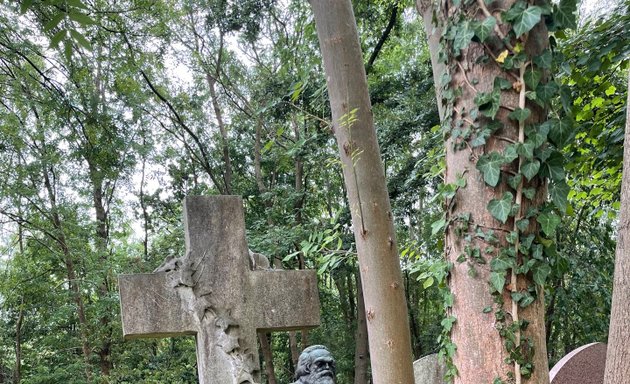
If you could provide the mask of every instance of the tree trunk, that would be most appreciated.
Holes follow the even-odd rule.
[[[22,349],[22,342],[21,338],[22,334],[22,327],[24,316],[24,297],[22,297],[18,312],[18,316],[15,327],[16,334],[15,339],[15,354],[16,362],[15,360],[14,381],[15,384],[19,384],[21,380],[21,370],[22,357],[21,353]]]
[[[449,314],[455,322],[451,330],[451,340],[457,348],[452,358],[458,372],[454,384],[491,383],[500,378],[504,382],[545,384],[549,382],[545,335],[543,288],[534,283],[532,274],[517,274],[517,267],[507,269],[507,284],[504,280],[498,293],[493,294],[489,284],[492,275],[491,260],[499,256],[498,249],[514,251],[516,266],[523,262],[519,239],[539,231],[535,218],[530,220],[526,229],[517,229],[516,222],[523,220],[529,207],[539,208],[546,197],[546,181],[537,174],[528,180],[523,176],[514,188],[509,186],[507,176],[500,177],[495,188],[489,187],[477,166],[478,159],[495,151],[502,155],[508,146],[524,143],[525,120],[519,122],[508,116],[511,111],[528,108],[531,114],[526,120],[526,124],[538,124],[545,120],[546,112],[526,98],[527,87],[524,80],[526,67],[532,63],[518,65],[510,74],[499,66],[497,57],[504,49],[501,42],[508,40],[496,38],[497,43],[480,44],[474,40],[459,49],[459,54],[448,51],[446,67],[438,62],[437,39],[441,34],[436,32],[434,20],[438,21],[437,31],[450,24],[487,20],[492,13],[500,23],[498,3],[471,2],[464,5],[448,1],[437,13],[425,0],[419,0],[416,5],[424,20],[430,46],[438,101],[442,100],[442,81],[446,68],[451,69],[447,88],[452,94],[452,103],[448,109],[440,104],[440,117],[447,120],[446,165],[445,184],[457,185],[459,179],[465,179],[465,186],[459,188],[453,200],[448,202],[445,251],[448,261],[454,265],[448,280],[454,302]],[[472,144],[475,134],[468,136],[457,133],[468,129],[474,131],[491,123],[491,119],[472,112],[480,109],[475,100],[480,94],[493,92],[496,77],[504,79],[513,87],[499,91],[500,107],[493,117],[501,126],[481,145]],[[548,43],[548,34],[543,22],[539,22],[528,34],[523,45],[529,58],[542,54]],[[509,205],[517,208],[515,213],[504,221],[497,220],[487,208],[492,200],[499,201],[507,191],[514,195]],[[514,329],[512,335],[516,341],[513,350],[527,356],[527,367],[522,367],[518,361],[512,361],[499,327]],[[520,174],[525,158],[521,153],[515,160],[502,165],[500,172],[513,175]],[[534,302],[522,309],[512,297],[528,290],[535,286]],[[489,250],[489,243],[475,234],[475,229],[492,230],[499,239],[494,250]],[[533,188],[536,192],[531,200],[523,198],[524,188]],[[509,244],[506,235],[515,232],[518,237],[514,244]],[[514,1],[500,3],[501,9],[509,9]],[[491,31],[502,37],[504,25]],[[522,319],[530,324],[525,328],[517,326]],[[530,364],[534,367],[530,377],[521,373],[531,369]],[[475,249],[479,251],[476,259],[471,254]],[[454,29],[459,38],[464,32]],[[503,47],[497,52],[487,52],[498,47]],[[494,58],[482,59],[495,54]]]
[[[628,344],[630,338],[630,239],[628,231],[630,230],[630,74],[629,79],[627,111],[624,143],[623,174],[621,192],[621,205],[617,232],[618,236],[616,249],[615,268],[612,304],[609,333],[604,384],[620,384],[627,383],[630,376],[630,351]]]
[[[446,68],[444,63],[439,59],[440,39],[442,32],[441,26],[438,24],[439,20],[436,14],[432,0],[416,0],[416,9],[422,18],[427,40],[432,68],[435,91],[440,121],[444,119],[444,110],[442,102],[442,91],[441,82],[442,76],[445,72]]]
[[[265,371],[267,379],[267,384],[276,384],[275,371],[273,361],[273,354],[271,346],[269,339],[270,334],[263,332],[258,332],[258,336],[260,343],[262,351],[265,364]]]
[[[347,0],[309,0],[313,9],[324,65],[333,119],[333,128],[343,166],[344,178],[356,242],[362,281],[367,282],[363,285],[373,379],[375,384],[408,384],[414,382],[408,319],[398,253],[387,187],[374,127],[364,66],[351,1]]]
[[[357,319],[355,339],[355,352],[354,363],[355,367],[354,374],[354,384],[368,384],[368,370],[370,361],[369,356],[369,347],[368,336],[363,293],[360,273],[357,271],[355,275],[357,290]]]

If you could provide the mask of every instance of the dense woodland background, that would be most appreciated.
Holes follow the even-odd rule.
[[[356,349],[366,342],[366,333],[356,329],[362,315],[355,249],[337,149],[331,130],[329,104],[313,18],[307,2],[301,0],[113,1],[50,0],[44,1],[0,2],[0,383],[196,383],[196,368],[193,338],[123,342],[121,334],[116,276],[121,273],[150,272],[168,256],[182,256],[181,201],[185,195],[232,194],[244,196],[249,247],[268,256],[278,269],[316,268],[320,277],[322,327],[308,333],[308,343],[326,343],[337,359],[339,383],[354,383]],[[630,37],[630,2],[621,1],[580,7],[579,27],[573,32],[556,34],[553,41],[564,59],[554,64],[554,79],[563,86],[554,104],[571,125],[563,152],[568,160],[564,167],[569,190],[567,211],[556,233],[556,257],[545,288],[547,341],[551,365],[574,348],[593,341],[607,341],[622,160]],[[415,358],[439,351],[446,271],[442,240],[444,143],[440,129],[428,49],[422,22],[410,0],[354,1],[379,140],[395,219]],[[271,336],[277,383],[290,383],[297,344],[305,335],[280,333]]]

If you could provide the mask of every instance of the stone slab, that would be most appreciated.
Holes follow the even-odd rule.
[[[415,384],[446,384],[444,377],[446,370],[445,364],[440,361],[437,354],[431,354],[417,360],[413,364],[414,374],[415,380]]]
[[[603,343],[590,343],[574,350],[561,359],[550,371],[550,384],[603,384],[606,356],[607,345]]]

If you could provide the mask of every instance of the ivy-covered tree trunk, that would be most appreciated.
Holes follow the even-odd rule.
[[[630,351],[627,346],[630,339],[630,240],[628,231],[630,230],[630,95],[630,87],[629,85],[624,144],[623,167],[623,174],[621,190],[621,204],[617,234],[618,233],[615,261],[614,283],[608,343],[604,384],[620,384],[627,383],[630,373]],[[630,86],[630,74],[628,81]]]
[[[446,216],[443,223],[446,234],[445,255],[452,267],[449,278],[448,316],[442,324],[451,337],[444,347],[449,365],[448,375],[453,376],[455,384],[482,383],[549,383],[545,337],[544,304],[544,282],[550,271],[549,259],[554,255],[555,230],[560,221],[557,211],[565,211],[568,188],[565,182],[561,154],[554,147],[560,147],[567,140],[570,124],[557,120],[547,120],[547,104],[559,87],[548,74],[552,61],[547,25],[556,30],[574,23],[571,5],[561,4],[560,8],[539,0],[535,5],[522,1],[487,2],[480,0],[472,2],[446,1],[435,14],[443,31],[442,46],[446,67],[434,68],[437,95],[442,98],[443,127],[446,138],[446,167],[444,195],[446,202]],[[417,5],[426,22],[433,18],[427,2],[419,1]],[[553,204],[546,204],[548,185]],[[432,58],[440,57],[433,43]]]
[[[406,384],[413,383],[412,357],[407,310],[391,209],[382,162],[373,122],[365,72],[351,0],[311,0],[323,59],[333,119],[333,129],[339,149],[357,249],[364,297],[373,380],[377,384]]]

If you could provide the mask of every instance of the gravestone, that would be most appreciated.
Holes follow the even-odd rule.
[[[446,384],[444,377],[446,370],[444,362],[440,361],[437,354],[432,354],[423,357],[415,361],[413,364],[415,384]]]
[[[550,384],[602,384],[604,380],[604,373],[606,357],[606,344],[602,343],[590,343],[574,350],[561,359],[550,371]]]
[[[214,196],[210,197],[187,197],[184,201],[184,219],[186,254],[182,258],[171,260],[156,273],[128,275],[120,275],[119,283],[124,339],[169,337],[195,334],[199,384],[252,384],[260,382],[260,368],[257,345],[257,332],[311,328],[319,325],[319,304],[316,271],[280,270],[251,270],[246,240],[242,199],[234,196]]]

